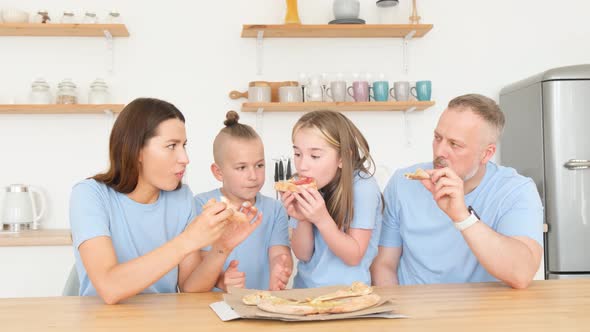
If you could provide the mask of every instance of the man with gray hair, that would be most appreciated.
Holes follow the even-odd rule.
[[[527,288],[538,269],[542,254],[542,236],[543,208],[534,181],[518,174],[514,169],[497,165],[491,161],[505,122],[504,116],[494,100],[481,95],[469,94],[452,99],[441,116],[434,132],[433,147],[433,161],[416,165],[397,171],[390,180],[384,192],[385,208],[379,251],[371,268],[372,282],[376,285],[479,282],[500,280],[514,288]]]

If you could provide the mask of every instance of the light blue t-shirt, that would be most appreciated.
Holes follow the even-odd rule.
[[[414,172],[417,168],[432,169],[432,163],[425,163],[399,170],[393,175],[384,191],[385,203],[384,223],[379,246],[390,247],[402,247],[402,254],[398,268],[398,277],[400,285],[439,283],[454,283],[498,281],[481,266],[464,239],[460,231],[455,228],[452,221],[437,205],[432,195],[420,182],[406,179],[403,174],[409,172]],[[520,175],[512,168],[500,166],[488,161],[485,175],[478,187],[464,197],[466,206],[472,206],[482,221],[498,233],[508,236],[526,236],[543,245],[542,235],[543,209],[538,192],[532,179]]]
[[[349,266],[331,251],[317,228],[313,225],[314,251],[311,258],[308,262],[299,261],[297,268],[298,272],[294,280],[294,288],[310,288],[337,285],[349,285],[355,281],[360,281],[371,285],[371,278],[369,269],[372,262],[377,253],[382,220],[382,202],[380,189],[375,179],[365,174],[361,177],[357,172],[353,181],[353,205],[354,213],[350,228],[372,230],[370,241],[364,256],[359,265]],[[298,223],[295,219],[291,219],[291,227],[296,228]]]
[[[188,186],[184,185],[179,189],[174,191],[161,191],[158,200],[151,204],[142,204],[134,201],[125,194],[120,193],[102,183],[91,179],[81,181],[73,187],[70,202],[70,221],[72,233],[76,266],[80,282],[80,296],[97,296],[96,288],[91,284],[82,262],[78,248],[84,241],[101,236],[110,236],[116,254],[118,263],[123,263],[144,255],[170,241],[182,232],[190,221],[197,215],[192,193]],[[141,293],[172,293],[177,292],[178,276],[177,266]]]
[[[255,207],[262,213],[263,219],[260,225],[241,243],[231,252],[224,264],[223,270],[226,270],[232,260],[239,260],[238,271],[245,272],[246,284],[246,288],[264,290],[269,289],[269,276],[270,272],[269,259],[269,249],[274,246],[284,246],[289,247],[289,239],[287,217],[286,212],[280,201],[268,197],[258,193],[256,197]],[[198,215],[202,212],[202,207],[209,199],[214,198],[219,201],[222,195],[220,189],[216,189],[211,191],[202,193],[195,196]],[[210,247],[202,249],[209,251]]]

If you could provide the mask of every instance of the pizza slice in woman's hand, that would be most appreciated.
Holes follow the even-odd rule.
[[[240,209],[231,204],[227,198],[223,196],[222,195],[220,201],[226,203],[227,207],[227,209],[230,209],[234,211],[233,215],[227,219],[231,222],[250,222],[250,220],[247,215],[243,212],[240,211]],[[205,209],[217,202],[215,198],[211,198],[207,203],[203,205],[203,209]],[[249,208],[255,213],[257,209],[254,205]]]
[[[312,188],[317,189],[317,184],[314,178],[304,177],[298,176],[285,181],[281,181],[275,182],[274,188],[278,191],[283,192],[289,191],[293,192],[297,192],[297,188]]]

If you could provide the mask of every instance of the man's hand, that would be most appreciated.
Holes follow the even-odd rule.
[[[447,167],[439,169],[429,170],[425,171],[431,175],[430,179],[421,180],[421,182],[433,195],[434,199],[441,210],[450,217],[453,222],[459,222],[465,220],[469,215],[469,213],[465,203],[464,186],[464,181],[451,169]]]

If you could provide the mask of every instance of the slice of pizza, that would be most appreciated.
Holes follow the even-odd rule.
[[[244,304],[249,305],[257,305],[262,299],[266,299],[272,297],[271,293],[268,291],[260,291],[254,293],[243,296],[242,301]]]
[[[404,175],[407,179],[416,180],[423,180],[430,179],[430,175],[427,172],[420,168],[418,168],[412,173],[405,173]]]
[[[234,211],[233,215],[227,219],[231,222],[248,222],[250,221],[245,213],[241,212],[238,208],[231,204],[227,198],[223,196],[221,196],[220,201],[226,203],[227,207],[227,209],[230,209]],[[203,205],[203,209],[205,209],[209,207],[218,201],[214,198],[212,198]],[[252,206],[253,211],[257,210],[255,206]]]
[[[353,312],[371,307],[377,304],[382,298],[376,294],[369,294],[358,296],[345,298],[337,300],[310,302],[304,302],[284,299],[279,297],[273,296],[262,298],[258,302],[257,307],[265,311],[284,314],[295,315],[330,314]]]
[[[292,192],[297,192],[297,188],[308,188],[308,187],[312,188],[317,189],[317,184],[315,179],[307,177],[294,177],[285,181],[281,181],[275,182],[274,189],[281,192],[291,191]]]
[[[331,300],[352,297],[361,296],[371,294],[373,293],[373,287],[369,286],[362,282],[353,282],[349,288],[335,291],[335,292],[316,297],[309,301],[312,303]]]

